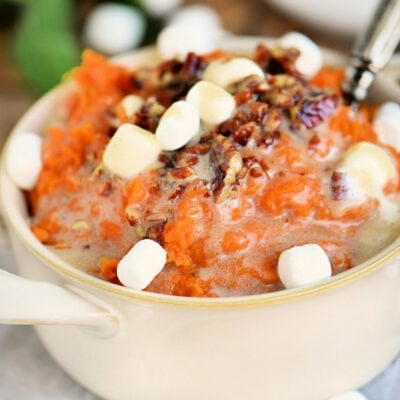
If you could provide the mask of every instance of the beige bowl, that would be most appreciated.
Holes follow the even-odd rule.
[[[34,324],[42,341],[55,360],[75,379],[89,389],[108,400],[188,400],[244,400],[322,400],[341,392],[359,387],[374,377],[394,359],[400,350],[400,241],[396,242],[367,262],[317,285],[267,294],[233,298],[211,299],[183,298],[137,291],[111,284],[88,275],[62,260],[38,242],[29,229],[24,198],[5,173],[3,161],[0,171],[0,205],[14,249],[21,278],[4,272],[0,273],[0,322]],[[26,113],[10,135],[16,135],[25,130],[41,131],[66,89],[65,84],[44,97]],[[157,57],[151,48],[119,58],[122,63],[152,63]],[[383,98],[400,101],[400,94],[391,82],[381,79],[376,86],[376,94]],[[231,39],[225,46],[240,52],[249,52],[261,39]],[[337,54],[325,52],[325,57],[337,63],[344,62]]]

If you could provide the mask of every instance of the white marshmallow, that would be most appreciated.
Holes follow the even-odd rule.
[[[202,29],[184,25],[170,25],[163,29],[159,35],[157,41],[157,50],[164,59],[176,58],[178,60],[183,61],[189,52],[193,52],[200,54],[210,52],[215,49],[213,37],[210,33]]]
[[[344,154],[338,166],[337,171],[345,173],[347,178],[347,183],[351,197],[356,198],[361,198],[365,196],[372,197],[380,197],[385,186],[389,181],[397,180],[397,173],[395,164],[390,154],[386,150],[379,146],[369,142],[359,142],[349,147]]]
[[[251,75],[255,75],[261,78],[264,78],[264,73],[260,67],[256,63],[249,59],[237,57],[226,61],[213,61],[208,65],[203,74],[203,79],[213,83],[224,88],[235,82],[239,81]]]
[[[128,117],[132,117],[135,113],[139,111],[144,103],[144,100],[139,96],[131,94],[126,96],[121,100],[120,104],[123,108],[127,116]]]
[[[224,121],[231,116],[236,106],[236,103],[234,97],[222,88],[212,83],[205,81],[198,81],[189,91],[186,98],[188,102],[198,109],[201,120],[207,124],[215,125]]]
[[[322,53],[319,47],[310,39],[306,36],[300,33],[296,32],[289,32],[279,39],[278,43],[283,47],[286,48],[292,47],[296,48],[300,51],[300,55],[295,62],[295,67],[299,72],[307,77],[311,77],[315,75],[320,69],[322,65],[323,61],[322,57]]]
[[[316,282],[331,276],[332,270],[329,258],[323,249],[318,244],[305,244],[307,245],[293,247],[282,252],[278,261],[278,274],[283,285],[287,288],[296,288]]]
[[[156,129],[155,135],[161,145],[163,150],[175,150],[183,146],[198,133],[200,126],[200,118],[198,110],[191,104],[184,100],[173,103],[162,116]]]
[[[127,5],[111,3],[105,3],[96,5],[86,20],[83,33],[86,44],[99,51],[109,54],[115,54],[127,51],[136,47],[140,44],[144,36],[145,30],[145,20],[142,14],[134,7]]]
[[[103,165],[112,173],[123,178],[130,179],[134,177],[157,161],[161,150],[160,146],[154,135],[150,132],[135,125],[131,124],[123,124],[117,130],[105,149],[103,156]]]
[[[21,189],[26,190],[32,189],[36,183],[42,168],[42,158],[41,158],[43,138],[36,134],[31,132],[22,132],[12,136],[8,145],[5,162],[7,172],[12,181]]]
[[[143,239],[134,245],[124,257],[119,261],[117,268],[117,276],[123,285],[134,289],[141,290],[147,287],[158,273],[162,270],[166,262],[166,252],[160,244],[150,239]]]
[[[400,105],[396,103],[392,102],[387,102],[380,106],[376,113],[374,117],[373,124],[374,129],[378,136],[381,142],[393,146],[400,153]]]
[[[182,2],[182,0],[141,0],[140,2],[144,7],[148,13],[154,17],[159,18],[169,14],[175,10]]]
[[[183,25],[205,30],[214,37],[217,38],[226,34],[222,26],[221,19],[215,9],[205,4],[193,4],[181,8],[172,14],[168,21],[168,25]]]
[[[338,395],[331,398],[328,400],[367,400],[367,399],[361,392],[357,391],[350,391]]]

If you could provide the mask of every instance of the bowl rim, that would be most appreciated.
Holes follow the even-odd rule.
[[[243,296],[211,298],[207,298],[176,296],[142,291],[120,286],[104,280],[85,272],[63,260],[41,243],[33,234],[29,227],[28,217],[18,210],[18,202],[24,201],[22,192],[16,188],[9,178],[5,169],[5,155],[10,142],[10,138],[22,131],[31,118],[44,108],[52,105],[59,100],[70,82],[64,82],[37,100],[23,115],[8,135],[0,155],[0,215],[6,220],[8,228],[12,227],[18,238],[26,248],[48,267],[62,275],[99,291],[125,298],[168,305],[202,308],[224,309],[229,308],[242,308],[258,306],[268,306],[279,305],[312,297],[357,281],[384,267],[400,256],[400,238],[366,261],[350,269],[322,281],[302,287],[260,294]],[[248,49],[255,46],[261,42],[271,43],[272,38],[248,37],[231,37],[220,42],[219,45],[242,53],[242,49]],[[134,62],[140,63],[141,58],[145,61],[157,57],[154,47],[150,46],[114,58],[115,62],[124,64]],[[326,59],[339,61],[339,65],[343,63],[344,57],[340,53],[322,48]],[[13,202],[6,198],[11,196],[16,196]],[[45,121],[41,120],[40,124],[46,129]]]

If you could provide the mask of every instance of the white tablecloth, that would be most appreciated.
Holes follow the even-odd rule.
[[[99,398],[88,392],[66,375],[47,353],[31,326],[12,326],[0,325],[0,400],[99,400]],[[369,400],[400,400],[400,356],[391,366],[372,382],[361,389],[367,396]],[[12,254],[3,248],[0,252],[0,268],[14,271],[14,262]]]

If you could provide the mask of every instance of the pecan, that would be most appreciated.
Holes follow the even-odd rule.
[[[154,132],[161,116],[165,112],[165,107],[163,106],[153,97],[148,99],[143,105],[139,111],[134,115],[133,123],[143,128]]]
[[[271,146],[280,140],[281,135],[279,131],[274,131],[272,132],[267,132],[258,143],[258,145],[261,145],[262,144],[267,147]]]
[[[141,212],[136,208],[132,205],[128,205],[125,209],[125,215],[128,221],[131,226],[136,225],[139,221],[141,217]]]
[[[192,154],[203,155],[208,153],[210,149],[210,144],[208,143],[201,143],[188,147],[186,147],[181,150],[182,153],[188,153]]]
[[[155,241],[161,244],[162,244],[163,238],[163,233],[165,225],[167,221],[166,219],[164,220],[160,220],[154,223],[149,227],[147,229],[144,237]]]
[[[318,134],[314,134],[310,139],[308,143],[308,149],[311,151],[316,151],[321,141],[319,136]]]
[[[214,139],[211,146],[210,163],[214,171],[214,180],[212,184],[213,193],[217,200],[217,202],[221,202],[235,195],[233,185],[235,182],[237,177],[243,166],[242,157],[232,141],[222,135],[217,135]]]
[[[272,75],[281,74],[299,75],[295,67],[295,62],[300,54],[299,50],[294,48],[284,49],[280,47],[268,48],[263,44],[257,46],[254,57],[254,59],[263,69],[265,71]]]
[[[190,153],[181,152],[177,152],[174,157],[176,164],[180,167],[189,167],[195,165],[199,162],[199,160],[198,156]]]
[[[176,180],[185,179],[186,179],[194,175],[195,175],[195,170],[189,167],[177,167],[179,168],[174,168],[168,171],[168,175],[171,177]]]
[[[113,192],[112,180],[110,179],[108,179],[105,183],[100,193],[101,196],[106,197],[110,196]]]
[[[285,110],[289,110],[293,107],[295,103],[294,98],[291,94],[284,89],[275,87],[274,87],[264,93],[262,100],[266,102],[272,106],[278,108]]]
[[[264,131],[269,132],[273,132],[277,131],[282,121],[282,114],[279,110],[275,109],[273,109],[268,112],[266,117],[263,123],[263,127]]]
[[[233,140],[243,146],[245,146],[246,145],[253,134],[256,128],[256,126],[255,122],[249,122],[247,123],[242,125],[236,129],[233,135]]]
[[[185,186],[181,185],[177,185],[179,186],[176,186],[168,197],[168,200],[173,200],[177,198],[183,193]]]
[[[304,126],[309,129],[316,127],[331,115],[332,115],[336,108],[338,103],[338,97],[334,94],[325,95],[321,94],[310,98],[303,98],[291,111],[291,119],[297,127]]]
[[[192,78],[200,79],[200,78],[208,63],[205,59],[198,55],[192,52],[189,52],[184,62],[181,73],[182,76],[189,79],[194,79]]]
[[[342,200],[346,198],[349,189],[345,173],[337,171],[334,171],[331,176],[331,182],[332,198],[335,200]]]

